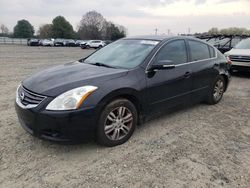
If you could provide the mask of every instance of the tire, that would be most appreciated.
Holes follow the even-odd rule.
[[[101,145],[111,147],[123,144],[124,143],[131,137],[136,127],[138,117],[136,108],[133,103],[126,99],[117,99],[113,101],[106,106],[101,113],[98,124],[97,129],[97,142]]]
[[[207,103],[211,105],[215,105],[215,104],[219,103],[223,96],[225,89],[225,80],[223,76],[219,75],[220,76],[217,76],[215,80],[212,84],[210,88],[208,97],[207,102]]]

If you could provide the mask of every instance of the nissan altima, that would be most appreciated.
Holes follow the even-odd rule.
[[[25,130],[36,137],[54,141],[74,141],[94,135],[98,143],[107,146],[114,146],[125,143],[132,135],[137,125],[143,122],[154,113],[163,112],[176,106],[204,101],[210,104],[216,104],[221,100],[230,80],[229,70],[230,66],[228,60],[214,47],[200,40],[187,37],[171,37],[147,36],[145,37],[134,37],[121,39],[95,52],[89,56],[77,61],[53,67],[35,74],[22,81],[16,92],[16,110],[20,123]]]

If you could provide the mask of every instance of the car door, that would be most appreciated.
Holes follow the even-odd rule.
[[[94,41],[93,47],[97,48],[99,44],[99,41]]]
[[[194,40],[189,39],[188,41],[187,39],[190,55],[190,68],[192,71],[193,75],[192,96],[192,100],[195,101],[203,99],[207,96],[207,94],[209,87],[215,78],[218,73],[215,66],[216,66],[216,54],[214,49],[210,46],[200,41]]]
[[[171,62],[175,67],[171,69],[161,70],[156,71],[147,73],[146,78],[147,87],[146,98],[148,105],[150,111],[155,109],[159,109],[161,107],[171,107],[190,101],[191,96],[190,95],[191,90],[192,86],[192,74],[189,67],[188,60],[188,56],[186,42],[182,38],[177,40],[173,40],[166,43],[158,52],[152,61],[149,66],[154,65],[162,61]]]

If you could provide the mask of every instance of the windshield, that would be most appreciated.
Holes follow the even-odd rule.
[[[250,49],[250,38],[246,39],[245,39],[238,43],[235,47],[237,49]]]
[[[130,40],[124,39],[126,40],[120,40],[109,45],[99,50],[92,55],[87,58],[84,62],[86,63],[93,64],[99,63],[110,66],[111,67],[123,68],[128,69],[133,68],[139,65],[159,42],[158,41],[144,40]]]

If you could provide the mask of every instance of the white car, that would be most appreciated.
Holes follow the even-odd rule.
[[[231,69],[233,70],[242,71],[246,71],[250,72],[250,38],[246,39],[245,39],[240,42],[233,48],[229,51],[224,54],[231,60],[232,64]]]
[[[105,46],[106,45],[104,41],[100,40],[90,40],[92,41],[88,41],[85,45],[86,45],[86,48],[101,48]]]
[[[40,44],[43,46],[54,46],[54,42],[52,40],[46,39],[44,39],[40,41]]]

